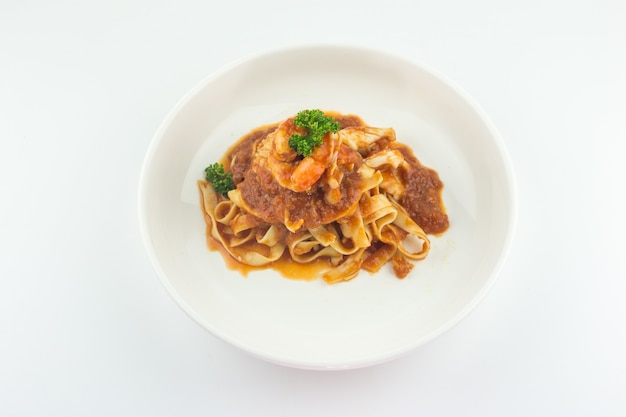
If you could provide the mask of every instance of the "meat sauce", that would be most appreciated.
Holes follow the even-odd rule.
[[[399,202],[407,211],[411,218],[423,229],[425,233],[437,235],[441,234],[447,230],[449,226],[449,220],[441,196],[443,188],[443,184],[435,170],[422,165],[407,146],[397,144],[400,146],[393,146],[402,153],[409,166],[404,175],[403,181],[406,187],[404,192]]]

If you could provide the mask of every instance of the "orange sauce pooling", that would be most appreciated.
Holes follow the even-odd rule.
[[[281,258],[271,264],[263,266],[253,266],[244,264],[238,261],[229,254],[219,242],[210,236],[210,228],[207,226],[207,245],[210,250],[220,252],[227,268],[231,270],[236,271],[247,277],[250,272],[271,269],[277,271],[285,278],[297,280],[312,281],[318,279],[322,273],[332,267],[329,262],[319,259],[311,263],[303,264],[292,261],[287,250]]]

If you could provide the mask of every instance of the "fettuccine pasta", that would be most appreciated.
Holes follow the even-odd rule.
[[[407,146],[397,141],[394,129],[367,126],[358,116],[324,112],[339,123],[340,129],[325,134],[321,144],[308,156],[299,155],[288,143],[293,134],[306,134],[294,121],[293,117],[276,124],[257,128],[238,141],[221,160],[227,172],[231,173],[235,187],[224,195],[218,193],[210,182],[203,180],[198,181],[208,237],[216,242],[238,263],[255,267],[273,267],[282,259],[299,264],[323,263],[328,266],[321,276],[328,283],[352,280],[363,270],[375,273],[388,263],[398,278],[404,278],[413,269],[413,262],[425,259],[430,249],[429,233],[442,234],[448,227],[448,220],[441,198],[442,183],[434,170],[422,166]]]

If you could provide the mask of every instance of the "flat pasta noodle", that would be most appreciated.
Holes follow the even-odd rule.
[[[217,194],[208,182],[198,182],[203,198],[203,207],[209,235],[221,244],[224,249],[237,261],[247,265],[256,266],[262,266],[267,265],[279,259],[282,255],[286,246],[281,240],[271,235],[276,233],[275,228],[269,227],[259,239],[255,228],[241,228],[236,233],[230,225],[241,213],[241,209],[230,201],[219,201]]]
[[[413,267],[412,262],[426,258],[430,250],[430,238],[417,221],[423,202],[415,200],[414,190],[418,182],[435,184],[435,188],[418,192],[429,196],[431,204],[435,195],[440,197],[442,185],[436,172],[422,166],[409,148],[398,142],[394,129],[367,126],[358,116],[325,112],[339,122],[340,130],[325,132],[321,144],[307,156],[299,155],[288,143],[290,136],[308,133],[292,118],[254,130],[237,142],[221,160],[226,169],[234,173],[236,187],[225,195],[219,195],[208,181],[198,181],[208,236],[218,242],[233,259],[242,264],[257,267],[278,267],[280,259],[303,265],[324,262],[329,266],[320,275],[328,283],[347,281],[356,277],[362,269],[374,273],[390,262],[397,277],[404,278]],[[434,212],[438,220],[447,228],[447,215],[440,198]],[[424,182],[419,175],[432,175]]]
[[[293,237],[287,239],[287,244],[291,257],[295,262],[302,263],[309,263],[322,258],[336,259],[343,255],[328,243],[319,241],[309,230],[303,232],[292,235]]]

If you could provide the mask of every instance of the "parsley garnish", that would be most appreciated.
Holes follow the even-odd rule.
[[[211,183],[216,192],[222,195],[226,196],[230,190],[235,189],[235,187],[231,173],[225,171],[223,165],[219,163],[215,163],[205,168],[205,172],[207,181]]]
[[[322,144],[323,138],[328,132],[336,133],[340,128],[339,123],[329,116],[326,116],[321,110],[316,109],[312,110],[304,110],[298,113],[294,120],[294,124],[303,127],[307,133],[306,135],[293,134],[289,140],[289,146],[299,154],[305,157],[310,156],[313,150],[317,147]]]

